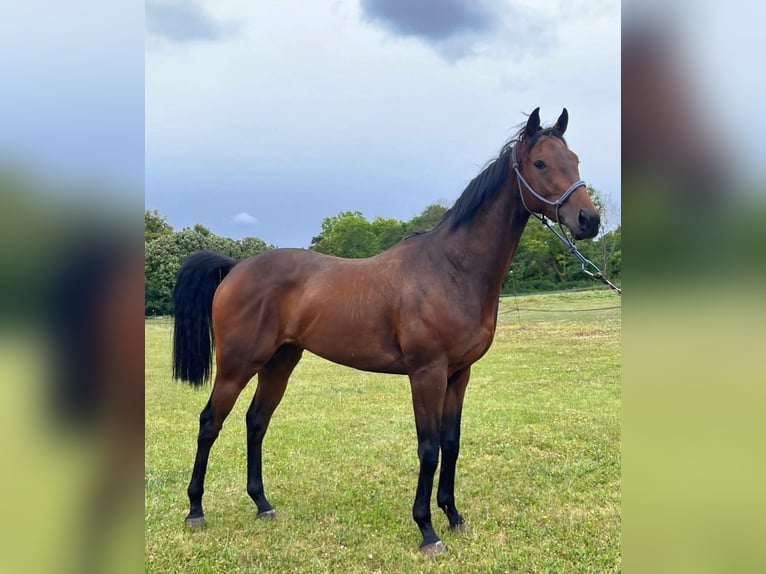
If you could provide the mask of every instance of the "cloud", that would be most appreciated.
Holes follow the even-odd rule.
[[[183,1],[175,0],[169,1],[147,0],[145,11],[147,31],[151,34],[177,43],[220,40],[239,34],[239,27],[231,22],[223,22],[216,20],[194,1]]]
[[[428,39],[442,40],[463,32],[482,32],[488,30],[491,25],[490,15],[482,3],[475,0],[466,2],[459,0],[422,0],[416,3],[409,0],[361,0],[361,6],[366,15],[373,21],[378,22],[396,34],[417,36]]]
[[[453,61],[469,56],[498,50],[505,53],[527,54],[556,41],[551,32],[551,24],[542,12],[530,12],[529,8],[518,7],[511,4],[487,0],[397,0],[360,0],[363,19],[400,37],[414,37],[437,50],[442,57]]]
[[[239,212],[233,218],[233,222],[246,225],[255,225],[259,224],[259,220],[254,216],[247,212]]]

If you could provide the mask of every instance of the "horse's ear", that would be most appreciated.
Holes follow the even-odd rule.
[[[538,106],[530,115],[525,129],[527,137],[530,137],[537,133],[541,128],[540,116],[539,113],[540,109]]]
[[[566,108],[564,108],[554,127],[554,129],[559,131],[563,136],[567,128],[568,122],[568,113]]]

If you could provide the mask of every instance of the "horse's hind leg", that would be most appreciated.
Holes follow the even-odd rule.
[[[250,379],[251,375],[233,377],[229,375],[224,375],[220,369],[216,374],[213,390],[210,399],[200,415],[200,422],[197,451],[191,479],[187,492],[190,500],[190,510],[186,520],[186,525],[193,528],[204,524],[204,515],[202,505],[202,498],[204,491],[204,482],[210,451],[218,436],[224,422],[242,390]]]
[[[246,414],[247,438],[247,464],[248,470],[247,491],[257,506],[259,518],[276,518],[276,512],[265,496],[262,475],[262,443],[272,415],[282,399],[290,376],[302,355],[303,349],[290,345],[283,345],[260,371],[258,375],[258,385],[252,402]]]
[[[458,511],[455,504],[454,488],[456,465],[459,453],[461,419],[463,400],[470,375],[470,366],[456,373],[449,379],[444,401],[440,438],[442,458],[437,498],[437,504],[445,513],[448,519],[450,530],[454,532],[467,532],[468,528]]]

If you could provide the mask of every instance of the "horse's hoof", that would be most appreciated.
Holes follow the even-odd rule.
[[[186,517],[185,522],[186,527],[191,529],[195,529],[200,527],[206,524],[204,516],[198,516],[196,517]]]
[[[277,514],[275,509],[270,510],[258,513],[257,516],[258,519],[267,520],[274,520],[277,518]]]
[[[471,530],[467,523],[462,522],[453,526],[450,526],[450,530],[453,534],[457,534],[466,535],[471,533]]]
[[[425,546],[420,546],[420,552],[426,556],[433,556],[444,553],[447,551],[446,547],[441,540],[436,542]]]

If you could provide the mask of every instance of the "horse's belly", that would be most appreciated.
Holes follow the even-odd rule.
[[[369,317],[356,321],[351,316],[329,317],[325,313],[297,329],[291,338],[298,345],[319,356],[336,363],[365,371],[388,373],[405,373],[403,357],[391,327],[386,324],[377,324]]]
[[[306,349],[319,356],[335,363],[361,370],[373,372],[396,374],[406,374],[403,358],[400,352],[380,346],[359,344],[359,341],[348,345],[321,343],[300,344]]]

